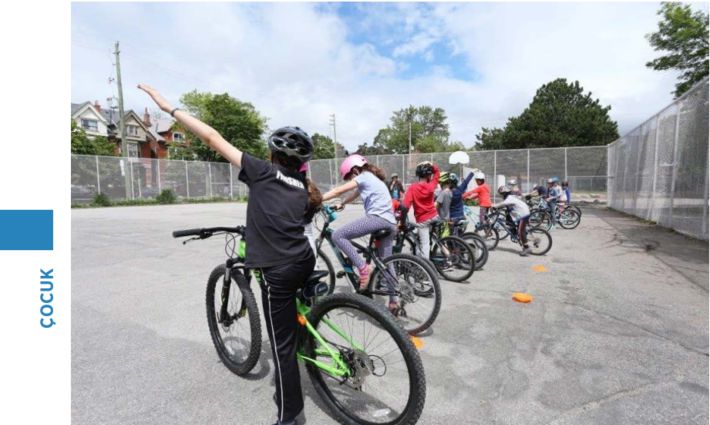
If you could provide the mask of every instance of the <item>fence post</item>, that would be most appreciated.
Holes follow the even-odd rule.
[[[494,204],[496,202],[497,194],[497,187],[498,183],[497,180],[497,152],[498,151],[494,150],[494,154],[493,175],[493,188],[491,188],[493,193],[493,200]]]
[[[403,185],[406,185],[408,176],[407,177],[405,164],[406,162],[404,156],[400,156],[402,165],[402,175],[401,180]]]
[[[527,190],[529,191],[531,190],[530,181],[530,149],[527,149],[527,173],[526,171],[528,188]]]
[[[233,200],[233,167],[230,162],[229,166],[229,170],[230,178],[229,183],[230,181],[230,200]]]
[[[185,166],[186,182],[186,197],[188,198],[190,197],[189,192],[189,173],[188,169],[187,162],[186,160],[183,160]]]
[[[133,161],[130,161],[130,157],[129,159],[130,168],[131,178],[130,180],[131,184],[131,199],[135,199],[135,195],[134,190],[135,190],[134,185],[134,180],[133,165]]]
[[[156,159],[157,163],[157,170],[158,168],[157,175],[157,179],[158,189],[159,193],[162,192],[161,179],[161,174],[162,170],[161,163],[162,160],[160,159]]]
[[[213,197],[212,186],[212,181],[211,166],[211,162],[206,163],[208,164],[208,191],[209,195],[208,195],[210,198]]]
[[[705,236],[708,232],[708,189],[709,191],[708,182],[708,168],[706,165],[705,170],[704,196],[703,210],[703,214],[702,231],[701,236]],[[710,156],[710,148],[708,153]]]
[[[682,107],[682,101],[679,101],[677,110],[676,115],[676,121],[674,138],[673,159],[672,165],[673,164],[670,196],[671,196],[669,220],[669,227],[673,228],[673,221],[675,190],[675,185],[677,176],[678,162],[678,138],[680,118],[680,114]]]
[[[97,185],[97,193],[101,193],[101,187],[99,169],[99,163],[98,156],[95,156],[96,167]]]
[[[654,212],[656,208],[656,189],[657,185],[658,163],[658,143],[660,131],[660,112],[656,117],[656,135],[654,145],[653,175],[652,184],[651,204],[648,213],[647,220],[653,220],[655,216]]]
[[[565,176],[564,180],[567,180],[568,178],[568,168],[567,163],[568,165],[567,156],[568,149],[566,146],[564,149],[564,174]]]

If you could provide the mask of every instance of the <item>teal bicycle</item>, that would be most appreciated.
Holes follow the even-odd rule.
[[[373,301],[360,295],[340,293],[328,296],[328,284],[320,280],[327,275],[327,271],[315,271],[297,294],[296,300],[299,328],[297,356],[304,364],[315,389],[337,421],[349,425],[366,425],[377,424],[396,425],[415,424],[419,418],[425,402],[426,384],[422,362],[413,341],[396,322],[389,312]],[[207,283],[206,299],[208,327],[219,358],[228,369],[238,375],[247,375],[256,365],[261,352],[261,333],[259,313],[255,297],[250,287],[251,276],[262,278],[244,266],[245,255],[244,226],[182,230],[173,232],[174,237],[192,237],[182,243],[222,234],[226,236],[225,248],[227,260],[212,271]]]

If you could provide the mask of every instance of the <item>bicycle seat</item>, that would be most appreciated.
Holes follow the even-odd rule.
[[[385,238],[391,234],[391,229],[382,229],[372,233],[372,239],[377,240],[379,240]]]
[[[327,276],[328,276],[329,272],[326,270],[314,270],[307,280],[306,286],[311,285],[309,284],[317,283],[323,278]]]
[[[302,290],[297,291],[297,296],[305,300],[308,300],[315,297],[326,295],[329,290],[328,284],[319,280],[329,275],[329,271],[314,270],[307,280],[306,284]]]

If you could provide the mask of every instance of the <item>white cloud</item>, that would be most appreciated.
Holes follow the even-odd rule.
[[[173,103],[188,90],[225,92],[250,103],[270,119],[269,126],[299,125],[312,133],[332,134],[328,124],[329,115],[336,112],[338,139],[352,150],[363,142],[371,142],[379,129],[387,125],[393,111],[406,106],[426,104],[446,109],[452,138],[470,144],[481,127],[503,126],[508,117],[521,113],[539,86],[560,76],[577,80],[605,105],[612,105],[612,118],[619,120],[621,131],[632,128],[671,101],[675,74],[648,70],[643,64],[657,55],[643,37],[656,29],[656,4],[562,3],[528,4],[436,4],[429,10],[418,4],[398,4],[394,7],[371,6],[372,12],[363,18],[362,28],[374,30],[379,19],[395,34],[406,34],[410,41],[394,45],[392,57],[383,56],[371,42],[351,42],[347,25],[331,8],[308,4],[125,4],[73,4],[72,101],[103,100],[111,91],[106,82],[111,70],[109,51],[114,40],[121,40],[124,91],[127,108],[153,107],[147,97],[134,88],[138,82],[145,81],[160,89]],[[479,77],[470,81],[456,79],[448,64],[431,62],[430,72],[412,79],[398,78],[398,73],[408,68],[407,57],[433,58],[433,43],[444,43],[463,56]],[[370,4],[356,6],[367,11]],[[121,24],[130,21],[130,27]]]

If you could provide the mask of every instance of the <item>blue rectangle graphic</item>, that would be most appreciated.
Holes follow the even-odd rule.
[[[0,250],[53,250],[53,210],[0,210]]]

